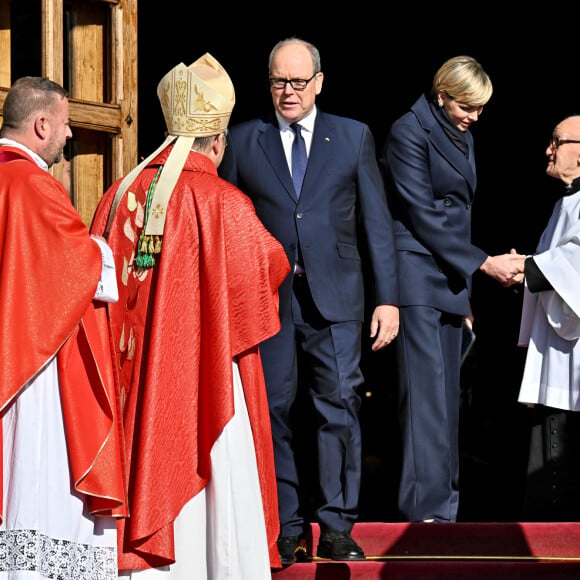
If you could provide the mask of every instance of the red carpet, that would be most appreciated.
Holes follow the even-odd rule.
[[[293,565],[272,575],[274,580],[333,580],[352,579],[361,580],[390,579],[453,579],[486,580],[500,578],[580,580],[580,523],[470,523],[434,524],[384,523],[361,523],[354,526],[353,536],[365,551],[368,560],[361,562],[334,562],[313,557],[306,562]],[[319,535],[318,525],[312,525],[308,545],[309,553],[315,553]]]

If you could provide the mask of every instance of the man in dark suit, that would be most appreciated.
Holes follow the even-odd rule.
[[[253,120],[231,128],[220,174],[250,196],[263,223],[283,245],[293,268],[280,289],[281,332],[261,345],[273,434],[281,532],[278,544],[283,564],[289,565],[304,554],[301,539],[306,526],[299,504],[300,484],[293,449],[290,411],[299,389],[306,389],[315,410],[318,463],[319,503],[315,512],[321,533],[316,555],[337,560],[364,560],[364,553],[350,535],[357,516],[361,473],[361,435],[359,421],[360,398],[357,391],[364,380],[360,368],[362,323],[364,319],[363,267],[357,234],[364,230],[375,303],[370,326],[373,351],[389,344],[399,332],[397,274],[392,225],[376,154],[374,140],[368,126],[357,121],[324,113],[314,105],[323,83],[319,52],[312,44],[292,37],[278,43],[270,53],[269,67],[271,91],[275,112],[266,120]],[[300,154],[292,149],[301,142],[308,156],[302,186],[293,184],[301,168],[292,168]],[[293,123],[302,125],[296,134]]]

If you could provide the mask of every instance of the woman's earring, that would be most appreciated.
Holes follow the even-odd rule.
[[[442,99],[438,100],[438,105],[439,107],[443,107],[444,104],[442,100],[440,100]]]

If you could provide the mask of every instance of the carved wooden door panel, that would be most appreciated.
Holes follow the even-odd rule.
[[[23,75],[46,76],[63,85],[69,92],[73,136],[65,153],[70,162],[70,176],[66,163],[60,163],[51,168],[52,173],[68,185],[72,200],[87,225],[91,222],[96,206],[106,188],[137,164],[137,0],[0,0],[0,111],[11,82]]]

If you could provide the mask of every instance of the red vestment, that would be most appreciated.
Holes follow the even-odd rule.
[[[232,360],[237,357],[254,439],[271,564],[280,567],[276,543],[279,529],[275,472],[268,406],[258,344],[280,330],[277,289],[290,270],[283,247],[268,233],[256,215],[252,202],[237,188],[217,176],[217,170],[209,158],[195,152],[190,153],[168,205],[161,253],[156,255],[157,264],[151,269],[138,269],[134,262],[139,235],[143,227],[147,191],[160,165],[164,164],[171,149],[166,149],[143,170],[120,200],[108,239],[114,253],[119,283],[119,302],[108,306],[123,406],[127,458],[130,467],[129,498],[130,517],[119,521],[119,569],[134,569],[163,566],[174,562],[173,522],[185,504],[206,486],[211,473],[210,450],[233,413]],[[103,235],[119,180],[106,193],[95,214],[91,232]]]
[[[122,515],[125,495],[120,415],[110,356],[105,308],[94,305],[92,300],[101,274],[102,262],[101,252],[73,205],[64,187],[20,149],[2,145],[0,152],[0,358],[0,407],[2,414],[26,385],[57,355],[60,389],[71,473],[75,489],[86,495],[89,508],[92,514],[111,515],[113,511]],[[0,445],[0,470],[2,465]]]

